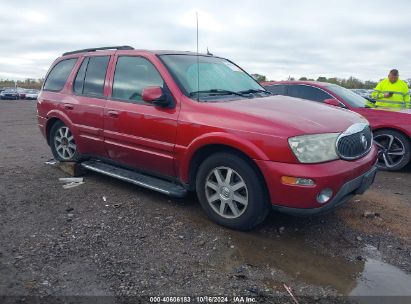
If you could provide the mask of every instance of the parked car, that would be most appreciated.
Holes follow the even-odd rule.
[[[309,215],[329,211],[341,205],[354,195],[364,192],[375,179],[377,150],[372,143],[371,129],[364,117],[349,111],[281,96],[272,96],[250,76],[234,63],[224,58],[187,52],[134,50],[130,47],[107,47],[68,52],[54,62],[48,73],[38,100],[38,124],[55,158],[60,161],[79,161],[85,168],[139,185],[171,196],[182,197],[189,191],[196,191],[199,200],[207,215],[217,223],[234,229],[249,230],[264,220],[271,208],[292,214]]]
[[[19,98],[19,94],[15,88],[5,88],[0,94],[0,98],[3,99],[11,99],[18,100]]]
[[[410,162],[411,154],[411,110],[396,110],[377,108],[365,99],[349,90],[337,85],[320,82],[290,81],[285,81],[281,82],[269,82],[263,83],[264,87],[274,94],[296,97],[327,104],[337,107],[348,109],[358,113],[365,117],[370,123],[374,133],[374,140],[379,148],[378,166],[382,169],[392,171],[396,171],[402,169]]]
[[[25,99],[26,95],[26,89],[22,88],[18,88],[20,87],[16,88],[17,91],[19,95],[19,99]]]
[[[25,95],[25,99],[34,100],[36,100],[38,98],[39,90],[31,89],[27,89]]]
[[[368,90],[364,89],[352,89],[350,90],[357,94],[365,98],[368,97],[369,97],[369,95]]]

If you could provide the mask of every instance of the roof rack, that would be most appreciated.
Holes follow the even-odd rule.
[[[73,51],[63,53],[63,56],[79,53],[88,52],[92,52],[100,50],[108,50],[112,49],[121,50],[134,50],[134,48],[130,46],[108,46],[110,47],[106,47],[92,48],[84,49]]]

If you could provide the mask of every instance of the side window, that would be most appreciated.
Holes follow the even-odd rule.
[[[268,85],[270,86],[265,86],[266,89],[274,95],[287,95],[286,90],[286,86],[284,85]]]
[[[163,88],[164,82],[154,65],[146,59],[141,57],[120,56],[117,61],[114,77],[112,96],[113,98],[118,99],[136,101],[142,101],[141,95],[144,88],[151,86],[159,86]]]
[[[304,85],[292,85],[287,89],[289,90],[288,95],[295,97],[309,100],[313,101],[322,102],[326,99],[333,98],[332,96],[318,88],[313,87]]]
[[[84,59],[77,73],[76,77],[74,81],[73,89],[75,93],[81,94],[83,93],[84,81],[88,63],[89,59],[88,57]]]
[[[71,58],[73,59],[69,59],[63,60],[56,64],[50,72],[45,82],[43,89],[49,91],[58,91],[62,90],[66,82],[68,77],[74,66],[77,60],[77,58]]]
[[[97,96],[95,97],[100,97],[104,95],[104,85],[107,68],[110,56],[93,56],[95,57],[90,57],[84,60],[77,74],[74,84],[74,91],[79,94]]]

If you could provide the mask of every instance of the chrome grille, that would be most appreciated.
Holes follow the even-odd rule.
[[[351,126],[343,133],[338,137],[336,144],[337,152],[342,159],[349,160],[354,160],[362,157],[366,155],[370,150],[372,146],[373,142],[373,138],[371,129],[369,125],[364,123],[358,123]]]

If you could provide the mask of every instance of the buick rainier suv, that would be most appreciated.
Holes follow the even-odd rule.
[[[38,98],[38,124],[55,158],[60,161],[79,162],[84,168],[174,197],[183,197],[190,191],[195,191],[199,201],[209,218],[221,225],[240,230],[249,230],[263,221],[271,209],[297,215],[311,215],[329,211],[343,204],[353,196],[364,192],[375,180],[377,155],[370,127],[366,119],[351,111],[284,96],[273,96],[237,65],[226,59],[215,56],[188,52],[136,50],[128,46],[87,49],[65,53],[52,64]]]

